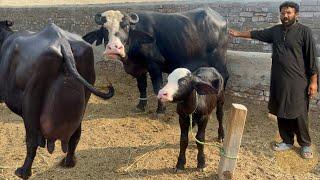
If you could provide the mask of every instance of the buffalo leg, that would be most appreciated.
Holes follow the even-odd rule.
[[[179,121],[181,133],[180,136],[180,150],[178,160],[176,165],[176,169],[179,170],[183,170],[186,163],[186,159],[185,154],[188,144],[188,135],[189,125],[190,117],[188,116],[185,117],[179,116]]]
[[[23,165],[15,171],[15,174],[19,177],[24,179],[28,179],[31,175],[32,174],[31,169],[33,161],[36,155],[37,148],[39,143],[38,138],[42,136],[39,129],[39,121],[41,106],[40,100],[41,94],[40,87],[35,87],[37,88],[31,88],[25,92],[27,94],[23,103],[23,118],[26,131],[26,140],[27,152],[25,160]]]
[[[145,111],[145,108],[147,104],[147,77],[146,73],[141,76],[137,78],[137,82],[138,88],[140,95],[139,102],[137,106],[135,107],[138,109],[142,111]]]
[[[153,70],[148,72],[150,72],[151,82],[152,80],[153,90],[156,95],[157,95],[160,89],[163,84],[162,72],[158,70],[156,70],[156,68]],[[159,114],[160,113],[164,113],[166,109],[164,103],[163,103],[159,100],[158,99],[158,104],[156,112]]]
[[[32,174],[31,169],[33,161],[36,155],[36,151],[38,146],[37,141],[37,135],[33,133],[29,132],[27,132],[26,139],[27,153],[23,166],[19,168],[15,171],[15,174],[19,177],[23,179],[28,179]]]
[[[76,162],[75,155],[75,150],[77,146],[80,139],[81,133],[81,123],[80,126],[78,128],[71,137],[68,144],[68,152],[66,156],[61,162],[60,164],[61,166],[70,168],[75,166]]]
[[[163,113],[165,113],[166,108],[164,104],[164,103],[159,100],[158,101],[157,110],[156,111],[158,114]]]
[[[224,137],[223,119],[224,114],[223,110],[224,100],[224,94],[222,94],[221,97],[219,97],[217,104],[216,114],[219,125],[218,130],[218,141],[221,142],[223,141]]]
[[[200,142],[205,142],[205,131],[209,117],[210,116],[200,116],[202,117],[193,116],[195,117],[194,121],[197,122],[198,122],[198,129],[196,137]],[[197,158],[197,167],[198,169],[202,169],[205,168],[206,165],[205,164],[204,145],[197,142],[196,141],[198,151]]]

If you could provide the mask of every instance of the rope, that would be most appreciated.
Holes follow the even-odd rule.
[[[221,156],[226,157],[224,158],[235,159],[239,158],[237,156],[235,157],[227,155],[223,147],[220,145],[216,143],[206,143],[198,140],[195,136],[192,130],[192,124],[193,114],[196,110],[198,106],[198,94],[196,91],[196,106],[194,110],[191,114],[190,122],[189,131],[194,139],[195,139],[196,142],[202,145],[206,145],[213,146],[219,149],[220,155]]]

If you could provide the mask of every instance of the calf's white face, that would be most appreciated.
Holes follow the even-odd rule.
[[[157,97],[160,100],[163,102],[167,102],[167,101],[171,102],[174,100],[174,96],[179,90],[179,86],[180,88],[178,81],[188,76],[191,76],[191,72],[188,69],[184,68],[176,68],[168,77],[168,81],[166,85],[160,90]]]
[[[168,81],[166,85],[160,90],[157,97],[163,102],[167,102],[167,101],[171,102],[184,101],[194,90],[200,95],[215,94],[219,94],[223,85],[223,79],[221,75],[212,67],[206,67],[208,68],[202,67],[204,68],[199,68],[193,75],[187,68],[178,68],[173,71],[168,77]]]

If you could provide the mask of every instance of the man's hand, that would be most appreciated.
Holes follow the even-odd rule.
[[[241,32],[236,30],[230,29],[229,30],[228,32],[231,37],[238,37],[247,38],[251,38],[251,34],[249,31]]]
[[[310,83],[308,89],[308,94],[310,99],[311,99],[316,96],[316,95],[318,88],[317,80],[318,76],[319,75],[316,74],[312,75],[310,79]]]
[[[310,99],[311,99],[316,96],[318,87],[317,82],[314,82],[310,83],[310,84],[308,88],[308,94]]]
[[[238,37],[240,34],[240,32],[232,29],[229,29],[229,35],[233,37]]]

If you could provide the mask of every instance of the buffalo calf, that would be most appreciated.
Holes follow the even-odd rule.
[[[179,116],[179,121],[181,133],[180,140],[180,151],[176,168],[178,170],[183,170],[186,162],[185,152],[188,145],[188,132],[190,124],[190,114],[193,122],[191,126],[198,125],[198,130],[196,137],[199,141],[204,142],[205,140],[205,130],[211,114],[216,106],[216,113],[219,123],[218,136],[218,140],[222,141],[224,137],[224,132],[222,123],[223,115],[224,93],[224,83],[223,78],[215,68],[211,67],[203,67],[198,69],[192,74],[188,69],[182,68],[175,69],[168,77],[168,83],[158,92],[158,99],[164,102],[172,102],[177,103],[177,112]],[[197,142],[198,153],[197,158],[197,168],[202,169],[205,167],[204,145]]]

